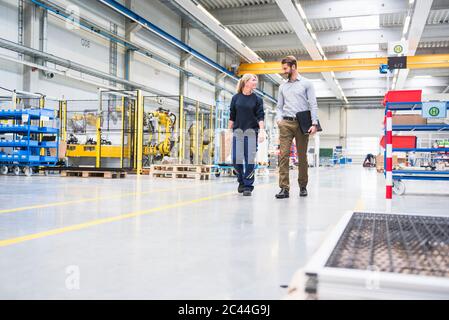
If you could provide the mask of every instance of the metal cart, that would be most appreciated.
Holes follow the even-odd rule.
[[[12,172],[16,175],[20,175],[22,172],[29,176],[32,175],[34,168],[43,167],[53,167],[57,165],[58,161],[57,151],[59,147],[59,130],[58,126],[45,126],[44,122],[55,122],[57,118],[54,110],[46,109],[9,109],[5,110],[0,110],[0,119],[3,123],[0,126],[0,172],[4,175]],[[51,156],[50,149],[55,149],[54,155]],[[44,139],[44,137],[50,137],[50,139]]]

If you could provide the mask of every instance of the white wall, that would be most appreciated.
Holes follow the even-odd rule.
[[[320,123],[323,129],[323,133],[321,133],[320,137],[320,141],[321,147],[326,148],[331,148],[337,145],[341,145],[340,136],[340,115],[341,111],[340,108],[324,106],[319,106],[319,117]]]
[[[347,134],[349,136],[379,136],[382,132],[382,125],[384,114],[384,109],[355,109],[353,110],[349,109],[347,113],[347,119],[348,123]]]
[[[17,0],[0,0],[0,18],[1,24],[0,33],[0,37],[10,41],[18,42],[18,17]],[[22,67],[12,62],[0,59],[0,86],[13,89],[22,87]],[[0,55],[4,55],[15,58],[18,58],[18,54],[5,49],[0,48]],[[0,90],[0,95],[5,93],[4,91]]]
[[[48,21],[48,52],[52,54],[107,73],[109,72],[109,41],[97,35],[83,29],[75,30],[66,29],[66,22],[50,13]],[[171,95],[179,95],[179,72],[152,59],[137,53],[131,69],[131,80]],[[33,81],[32,91],[38,91],[53,96],[64,96],[70,99],[91,99],[97,97],[98,85],[88,84],[61,76],[56,75],[54,79],[47,79],[40,74],[37,81]],[[133,1],[133,9],[139,14],[178,39],[181,37],[181,18],[175,13],[158,1]],[[79,7],[80,15],[84,17],[109,30],[111,21],[118,25],[118,32],[120,36],[125,36],[125,18],[96,2],[88,2],[80,0],[51,0],[56,4],[65,8],[70,5],[75,5]],[[134,41],[150,50],[154,51],[175,64],[180,64],[181,51],[149,31],[141,30],[136,33]],[[0,0],[0,16],[2,23],[0,30],[0,37],[17,42],[18,17],[17,0]],[[0,58],[0,85],[12,89],[23,90],[22,66],[18,63],[6,62]],[[189,42],[191,46],[212,60],[217,60],[217,44],[198,29],[191,29]],[[186,96],[210,104],[214,104],[215,98],[215,88],[202,82],[190,79],[187,88]],[[215,81],[216,71],[205,64],[192,59],[188,66],[192,71],[211,81]],[[118,61],[118,77],[124,77],[124,47],[119,44]],[[238,58],[228,52],[224,62],[238,62]],[[91,80],[109,86],[109,82],[82,75]],[[5,50],[0,50],[0,54],[7,54],[16,58],[18,54]],[[225,81],[226,87],[232,90],[235,86],[234,82]],[[78,72],[68,71],[72,76],[80,76]],[[224,93],[224,99],[230,99],[230,94]],[[49,67],[55,67],[49,63]]]
[[[384,113],[383,109],[341,109],[337,107],[330,107],[321,105],[319,109],[319,117],[323,130],[320,136],[321,148],[332,148],[338,145],[344,146],[350,154],[366,154],[368,150],[373,153],[377,153],[377,145],[382,133],[382,124]]]

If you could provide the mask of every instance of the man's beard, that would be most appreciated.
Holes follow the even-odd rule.
[[[294,72],[287,72],[283,74],[284,79],[291,80],[293,73]]]

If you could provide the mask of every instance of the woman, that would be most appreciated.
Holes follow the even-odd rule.
[[[251,196],[255,177],[255,159],[257,151],[257,144],[262,142],[265,138],[264,123],[264,119],[265,115],[263,107],[263,100],[253,92],[257,87],[258,80],[257,76],[250,74],[245,74],[238,83],[237,88],[237,94],[233,96],[230,107],[230,114],[229,129],[233,129],[233,164],[237,173],[238,183],[238,192],[246,196]]]

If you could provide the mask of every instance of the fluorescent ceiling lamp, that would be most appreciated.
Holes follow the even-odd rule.
[[[371,15],[369,16],[362,16],[352,17],[340,18],[342,26],[342,31],[360,30],[375,29],[380,29],[379,15]]]
[[[226,32],[231,36],[237,41],[241,42],[241,41],[232,31],[227,28],[225,28],[225,32]]]
[[[419,79],[425,79],[432,78],[432,76],[428,75],[417,75],[419,76],[415,76],[412,78]]]
[[[316,44],[318,50],[323,57],[325,54],[321,46],[317,41]]]
[[[409,0],[409,4],[412,5],[414,2],[414,0]]]
[[[297,2],[296,6],[303,20],[304,19],[305,21],[306,17],[304,10],[303,10],[301,5],[298,3]]]
[[[410,15],[407,15],[407,16],[404,22],[403,33],[403,35],[406,35],[408,31],[410,23],[410,19],[411,19]]]
[[[380,50],[378,44],[366,44],[364,45],[348,45],[347,47],[347,51],[350,52],[363,52],[378,51]]]
[[[309,31],[312,31],[312,27],[310,23],[308,22],[307,21],[306,26]]]
[[[219,26],[220,24],[220,22],[207,10],[200,4],[197,4],[197,7],[210,18],[215,21]]]
[[[317,39],[316,34],[312,32],[311,35],[311,37],[314,38],[312,39],[316,41]]]
[[[351,71],[344,74],[344,78],[348,78],[350,79],[354,78],[361,79],[369,79],[378,78],[382,75],[380,75],[378,70],[360,70],[358,71]]]

